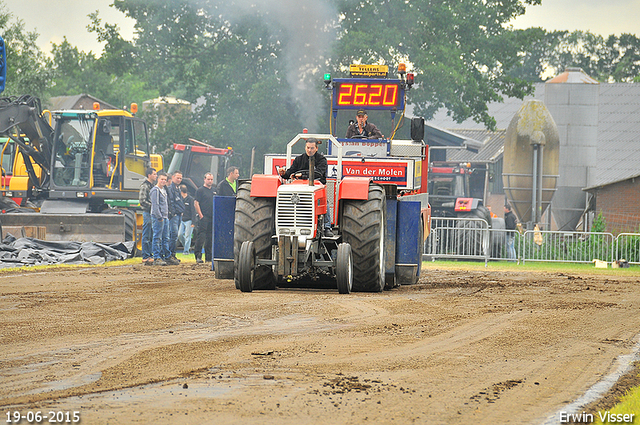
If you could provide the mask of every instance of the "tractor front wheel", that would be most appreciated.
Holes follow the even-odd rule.
[[[242,243],[239,255],[238,266],[238,281],[241,292],[252,292],[253,288],[255,266],[256,260],[255,261],[256,256],[255,252],[254,243],[250,241],[246,241]]]
[[[336,277],[338,290],[340,294],[348,294],[351,292],[353,281],[353,266],[351,246],[347,243],[342,243],[338,245],[336,261]]]

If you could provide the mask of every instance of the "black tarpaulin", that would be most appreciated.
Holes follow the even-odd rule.
[[[30,265],[75,264],[102,264],[108,261],[123,260],[131,257],[134,249],[134,241],[112,244],[104,244],[92,242],[57,241],[45,241],[33,238],[16,238],[9,233],[0,244],[0,268],[15,267]]]

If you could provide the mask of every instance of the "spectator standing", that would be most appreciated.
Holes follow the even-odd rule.
[[[181,240],[183,247],[183,254],[188,255],[190,252],[192,233],[197,219],[197,215],[194,204],[194,198],[189,193],[186,185],[182,184],[180,187],[181,195],[184,206],[184,211],[182,215],[182,220],[178,232],[178,240]]]
[[[237,190],[237,180],[239,177],[239,168],[235,166],[231,166],[226,169],[227,177],[218,184],[217,189],[217,196],[236,196]]]
[[[517,220],[514,214],[510,205],[506,204],[504,207],[505,230],[507,230],[506,239],[507,256],[508,260],[512,261],[516,260],[516,254],[514,245],[516,225],[517,225]]]
[[[214,176],[209,172],[204,175],[204,185],[197,189],[194,204],[199,220],[194,254],[197,263],[203,263],[202,256],[202,249],[204,244],[205,256],[205,261],[210,262],[212,259],[212,230],[213,208],[213,197],[215,193],[213,186]]]
[[[146,172],[147,179],[141,185],[139,193],[139,202],[142,209],[143,221],[143,225],[141,245],[142,253],[142,260],[144,265],[153,265],[152,239],[153,235],[151,213],[151,205],[150,192],[157,180],[157,173],[155,169],[147,167]]]
[[[159,265],[178,264],[170,258],[169,241],[169,231],[168,204],[166,188],[167,180],[167,175],[163,172],[158,172],[157,185],[152,188],[150,193],[151,203],[151,214],[153,225],[153,245],[154,264]]]
[[[181,262],[176,257],[176,250],[179,228],[182,221],[182,215],[184,211],[184,204],[180,189],[180,185],[182,181],[183,176],[181,171],[175,171],[171,177],[171,183],[167,188],[169,215],[169,238],[170,256],[174,262]]]

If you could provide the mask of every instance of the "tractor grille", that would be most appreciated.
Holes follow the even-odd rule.
[[[280,192],[277,198],[277,228],[283,228],[297,229],[304,228],[313,228],[315,220],[314,209],[314,196],[313,192],[305,193],[284,193]]]

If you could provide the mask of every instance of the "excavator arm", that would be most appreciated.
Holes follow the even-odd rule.
[[[16,98],[0,98],[0,134],[13,140],[19,148],[19,152],[23,157],[26,169],[33,186],[41,190],[48,181],[51,167],[51,152],[53,144],[54,130],[43,116],[39,98],[28,95],[24,95]],[[43,169],[42,177],[38,178],[33,166],[34,162]]]

